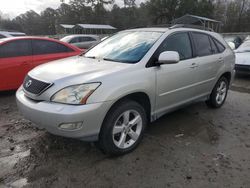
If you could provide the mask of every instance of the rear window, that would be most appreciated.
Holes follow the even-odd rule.
[[[74,50],[62,44],[56,42],[44,40],[34,40],[32,41],[33,53],[35,55],[49,54],[60,53],[70,52],[74,51]]]
[[[14,40],[16,41],[11,41],[4,44],[0,46],[0,58],[14,57],[27,56],[32,55],[31,40]]]
[[[205,56],[207,56],[213,54],[213,52],[212,48],[210,44],[209,37],[207,34],[200,33],[196,33],[196,32],[191,35],[193,35],[194,43],[195,41],[196,51],[196,55],[200,57]]]

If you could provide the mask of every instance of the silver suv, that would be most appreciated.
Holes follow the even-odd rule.
[[[23,84],[17,92],[17,103],[20,110],[26,118],[32,121],[40,128],[44,128],[52,134],[79,139],[86,141],[95,141],[102,150],[108,154],[117,155],[128,153],[137,147],[141,140],[147,123],[155,120],[169,112],[196,101],[204,100],[211,108],[220,108],[226,100],[228,90],[235,73],[234,69],[235,57],[233,52],[219,34],[212,32],[188,28],[145,28],[122,31],[102,42],[82,55],[61,60],[39,66],[28,73]]]

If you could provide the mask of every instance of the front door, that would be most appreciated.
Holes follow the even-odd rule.
[[[175,51],[179,53],[180,57],[180,62],[173,64],[166,64],[155,68],[156,72],[157,89],[156,90],[157,94],[156,99],[156,112],[159,116],[167,112],[168,110],[178,106],[194,99],[197,97],[196,89],[195,86],[198,80],[197,75],[198,64],[193,58],[192,46],[190,38],[189,33],[185,32],[181,32],[170,35],[166,38],[157,51],[157,56],[164,51]]]

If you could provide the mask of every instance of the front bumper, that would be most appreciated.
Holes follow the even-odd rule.
[[[45,129],[50,133],[66,137],[75,138],[88,141],[97,141],[101,126],[106,114],[111,106],[112,102],[108,102],[98,103],[83,105],[75,106],[77,105],[68,105],[55,103],[44,101],[36,101],[32,100],[25,96],[25,94],[22,89],[19,89],[16,94],[18,108],[24,116],[24,117],[33,122],[34,122],[36,127]],[[63,130],[58,127],[59,125],[67,123],[74,123],[77,122],[82,122],[84,126],[77,130]]]
[[[237,73],[250,74],[250,65],[244,65],[236,64],[235,67],[235,69]]]

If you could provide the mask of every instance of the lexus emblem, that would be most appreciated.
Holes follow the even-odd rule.
[[[28,88],[31,86],[32,82],[32,80],[30,80],[25,83],[25,87]]]

